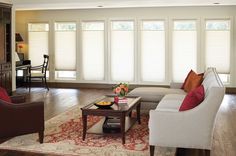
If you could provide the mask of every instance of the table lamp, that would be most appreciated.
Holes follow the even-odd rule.
[[[19,34],[21,33],[15,33],[15,37],[16,47],[16,52],[18,52],[18,42],[23,42],[24,41],[21,35]]]

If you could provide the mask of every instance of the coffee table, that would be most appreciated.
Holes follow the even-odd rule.
[[[116,117],[120,118],[120,129],[121,127],[120,133],[103,133],[102,129],[102,125],[104,121],[105,120],[101,120],[90,128],[87,133],[103,134],[104,135],[116,135],[121,136],[122,140],[122,143],[125,144],[125,133],[133,126],[136,121],[140,124],[141,124],[140,117],[140,115],[141,97],[133,96],[127,96],[128,101],[127,103],[119,104],[113,104],[110,109],[101,109],[94,105],[94,103],[101,101],[109,101],[113,102],[114,100],[114,96],[110,95],[106,95],[101,97],[93,102],[82,108],[81,107],[82,112],[83,128],[83,139],[84,141],[86,136],[87,130],[87,117],[88,115],[97,116],[112,117]],[[132,110],[136,108],[136,118],[132,117],[131,116]]]

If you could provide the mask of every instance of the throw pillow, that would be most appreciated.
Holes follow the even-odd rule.
[[[203,85],[201,85],[195,89],[187,94],[184,99],[181,106],[180,105],[179,111],[182,111],[189,110],[197,106],[204,100],[205,94]]]
[[[1,87],[0,88],[0,99],[7,102],[11,103],[12,102],[10,97],[8,95],[5,89]]]
[[[182,87],[183,90],[184,88],[184,91],[188,93],[189,92],[201,85],[201,84],[203,80],[203,74],[198,74],[196,73],[192,70],[191,70],[186,78],[184,83]]]

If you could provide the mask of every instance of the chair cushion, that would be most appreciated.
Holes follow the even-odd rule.
[[[157,104],[156,110],[167,110],[171,111],[169,110],[175,111],[177,112],[185,97],[185,95],[181,94],[168,94],[166,95],[165,95],[158,105]]]
[[[186,78],[184,83],[182,87],[183,87],[184,91],[189,92],[193,90],[199,86],[200,86],[203,80],[203,74],[198,74],[196,73],[192,70],[191,70]]]
[[[44,74],[42,73],[31,73],[31,77],[44,77]]]
[[[8,95],[5,89],[1,87],[0,88],[0,99],[7,102],[11,103],[12,102],[10,97]]]
[[[204,99],[204,89],[203,85],[201,85],[195,89],[194,90],[189,92],[184,99],[182,104],[179,109],[179,111],[183,111],[191,109],[199,105]]]

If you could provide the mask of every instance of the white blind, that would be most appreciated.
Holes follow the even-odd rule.
[[[31,65],[34,66],[42,65],[43,63],[43,56],[44,54],[48,54],[48,24],[44,23],[29,23],[28,26],[28,31],[29,49],[29,58],[31,61]]]
[[[111,79],[114,81],[133,81],[134,79],[134,41],[133,22],[131,21],[114,21],[112,22],[111,41]]]
[[[84,22],[82,25],[82,30],[83,28],[82,35],[82,43],[83,71],[83,76],[85,80],[104,80],[104,23],[102,22]]]
[[[230,72],[230,21],[211,21],[211,20],[206,22],[206,68],[209,67],[215,67],[219,73],[229,74]]]
[[[74,23],[55,23],[55,69],[59,71],[72,71],[76,70],[76,24]]]
[[[174,21],[173,41],[172,60],[172,73],[173,81],[176,82],[183,82],[189,71],[192,69],[196,71],[197,63],[197,41],[196,22],[194,21]]]
[[[145,21],[142,23],[141,42],[141,77],[142,81],[159,82],[161,82],[165,81],[165,41],[164,22],[162,21]]]

